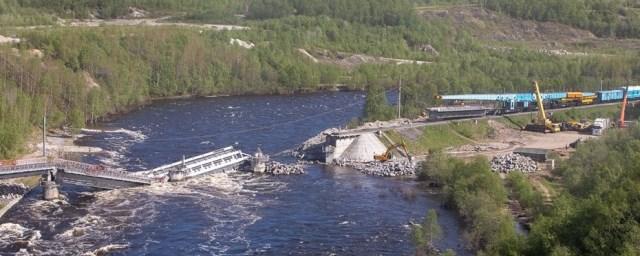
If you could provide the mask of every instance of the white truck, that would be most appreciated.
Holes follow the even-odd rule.
[[[605,118],[596,118],[594,122],[592,128],[592,135],[597,136],[602,136],[607,129],[610,128],[610,120]]]

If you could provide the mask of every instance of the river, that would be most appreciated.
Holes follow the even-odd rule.
[[[350,169],[317,165],[306,166],[306,175],[277,177],[239,173],[216,174],[179,183],[162,184],[149,187],[108,191],[65,185],[61,189],[66,199],[55,202],[40,201],[41,189],[35,190],[3,217],[0,227],[0,255],[12,254],[24,247],[29,255],[73,255],[106,253],[110,255],[411,255],[414,249],[410,241],[408,221],[421,221],[428,209],[437,209],[444,236],[436,245],[441,249],[453,248],[459,256],[470,254],[464,250],[459,221],[453,212],[441,208],[439,199],[423,191],[414,180],[407,179],[369,177]],[[363,112],[364,94],[353,92],[340,92],[290,96],[250,96],[160,101],[100,125],[100,129],[116,130],[117,132],[87,134],[78,144],[103,148],[107,153],[96,156],[85,156],[83,160],[119,167],[132,171],[143,170],[229,145],[236,145],[245,152],[252,153],[259,146],[268,154],[277,155],[278,160],[290,160],[286,152],[324,129],[344,125]]]

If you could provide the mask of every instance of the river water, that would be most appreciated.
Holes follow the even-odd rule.
[[[317,165],[306,166],[306,175],[277,177],[239,173],[216,174],[179,183],[162,184],[149,187],[107,191],[64,185],[62,189],[65,199],[55,202],[40,201],[41,191],[37,188],[4,217],[0,226],[0,254],[12,255],[21,248],[26,248],[26,255],[74,255],[107,253],[111,255],[411,255],[414,249],[410,241],[408,221],[421,221],[428,209],[437,209],[444,238],[436,244],[443,249],[452,248],[460,255],[468,255],[463,249],[458,219],[452,212],[442,209],[437,198],[428,194],[410,179],[369,177],[350,169]],[[97,156],[86,156],[82,159],[135,171],[151,168],[228,145],[234,145],[251,154],[259,146],[268,154],[277,155],[278,160],[290,160],[286,152],[324,129],[344,125],[351,119],[361,115],[365,99],[361,93],[342,92],[292,96],[226,97],[189,100],[160,101],[101,125],[100,129],[115,130],[108,133],[89,133],[78,144],[101,147],[107,152]]]

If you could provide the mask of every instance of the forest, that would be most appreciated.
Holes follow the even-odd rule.
[[[470,247],[478,250],[480,255],[635,255],[640,254],[640,199],[640,164],[636,157],[640,149],[640,128],[636,128],[612,132],[602,139],[591,140],[580,146],[575,154],[561,164],[554,174],[558,176],[562,189],[554,199],[552,205],[544,205],[540,193],[534,190],[522,174],[511,174],[504,182],[491,171],[485,158],[478,158],[468,162],[448,157],[442,154],[434,154],[424,166],[420,177],[442,187],[444,194],[444,202],[453,209],[457,210],[467,224],[466,235]],[[534,218],[530,232],[526,235],[516,233],[513,227],[514,221],[510,214],[502,210],[506,204],[509,193],[520,201]]]
[[[0,156],[11,157],[21,152],[32,127],[38,127],[45,102],[52,127],[81,127],[87,122],[94,122],[107,115],[126,111],[147,102],[153,98],[184,95],[199,96],[255,93],[264,94],[314,91],[327,84],[346,84],[350,89],[369,90],[371,98],[395,86],[401,78],[404,85],[404,116],[411,117],[419,115],[425,107],[435,104],[433,95],[451,93],[529,91],[529,79],[540,79],[544,90],[576,89],[596,90],[604,79],[606,88],[614,88],[640,75],[639,55],[591,56],[572,58],[551,56],[523,48],[515,48],[510,51],[496,51],[486,47],[463,29],[457,29],[444,22],[427,22],[418,18],[408,2],[400,0],[395,8],[382,10],[371,8],[364,12],[357,6],[342,6],[341,13],[328,11],[347,2],[337,1],[282,1],[297,14],[263,20],[247,20],[242,23],[252,29],[242,31],[214,31],[168,27],[121,27],[75,28],[57,27],[35,30],[9,30],[23,40],[17,47],[0,46],[1,66],[0,83],[3,93],[0,126],[6,127],[0,135]],[[328,63],[314,63],[300,54],[296,49],[305,49],[427,61],[433,62],[428,65],[391,65],[367,63],[347,69]],[[0,17],[8,13],[26,14],[46,8],[51,15],[62,13],[74,16],[82,11],[69,12],[70,8],[92,8],[99,3],[111,6],[109,1],[88,1],[65,5],[65,1],[21,1],[1,0]],[[205,1],[188,1],[178,7],[168,0],[137,0],[135,4],[159,12],[207,10]],[[364,115],[365,120],[384,120],[393,117],[391,107],[383,101],[369,100],[370,105]],[[256,48],[246,49],[228,43],[232,37],[254,43]],[[411,18],[380,20],[366,18],[378,12],[389,12],[389,17],[406,16]],[[438,50],[438,55],[420,50],[425,44]],[[258,1],[248,4],[249,17],[253,7],[262,3]],[[378,1],[370,0],[368,6],[386,6]],[[42,57],[33,57],[33,49],[42,52]],[[99,86],[87,86],[89,77]]]
[[[518,45],[507,51],[496,50],[463,28],[457,28],[446,22],[426,22],[413,8],[418,5],[461,3],[480,5],[517,18],[559,22],[589,30],[600,37],[639,38],[638,1],[606,0],[482,0],[478,1],[450,0],[248,0],[143,0],[97,1],[0,0],[0,35],[21,38],[20,44],[0,44],[0,159],[15,158],[26,152],[27,143],[39,127],[46,110],[50,128],[80,128],[115,114],[126,112],[163,97],[259,94],[289,94],[322,90],[327,85],[346,85],[349,89],[367,91],[366,105],[362,118],[367,121],[392,119],[395,115],[385,94],[403,80],[403,117],[419,116],[424,108],[438,103],[433,97],[438,94],[523,92],[530,91],[530,80],[540,80],[543,91],[566,90],[599,91],[602,82],[605,89],[616,88],[640,77],[640,54],[599,54],[567,57],[546,54]],[[640,174],[636,157],[640,149],[640,129],[612,133],[604,139],[585,143],[573,157],[562,164],[557,173],[565,188],[551,206],[542,205],[539,197],[522,176],[511,175],[504,182],[491,172],[486,159],[480,158],[465,162],[436,154],[425,165],[422,176],[443,188],[445,204],[458,212],[467,225],[466,237],[471,247],[486,255],[634,255],[639,251]],[[249,30],[223,31],[168,26],[160,27],[143,26],[133,27],[104,26],[80,28],[57,25],[58,19],[120,18],[130,13],[130,7],[144,9],[152,17],[172,16],[176,20],[194,22],[217,22],[248,26]],[[314,62],[300,53],[300,49],[326,53],[332,57],[342,53],[426,61],[427,65],[364,63],[347,68],[328,62]],[[531,232],[525,237],[513,230],[513,217],[501,210],[509,196],[517,198],[535,217]],[[229,43],[233,38],[256,44],[250,49]],[[15,28],[30,25],[52,25],[45,28],[27,29]],[[436,49],[438,53],[423,51],[427,46]]]
[[[541,21],[556,21],[592,31],[596,35],[604,37],[611,37],[626,38],[624,37],[636,38],[640,37],[640,2],[633,0],[564,0],[562,1],[550,0],[481,0],[479,2],[488,8],[507,13],[512,16],[519,18],[536,20]]]

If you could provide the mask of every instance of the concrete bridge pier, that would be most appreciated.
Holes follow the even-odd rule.
[[[59,199],[59,194],[58,185],[55,180],[55,176],[53,172],[54,171],[49,171],[48,174],[43,175],[41,181],[41,185],[43,189],[43,199],[46,200],[55,200]]]

